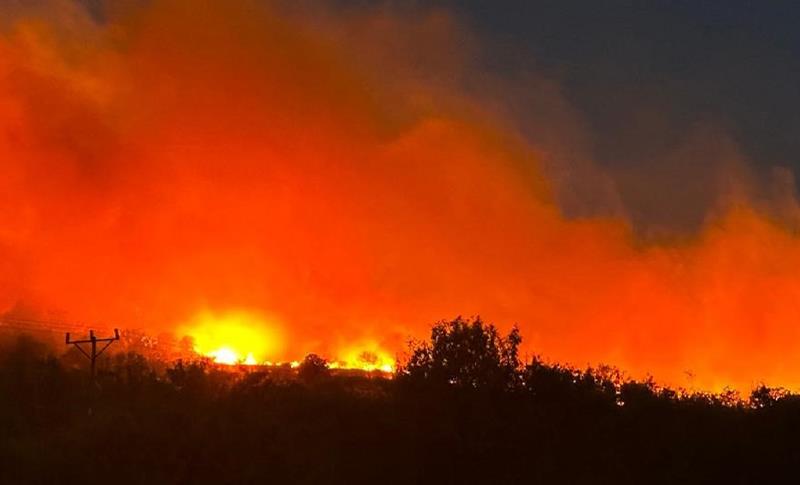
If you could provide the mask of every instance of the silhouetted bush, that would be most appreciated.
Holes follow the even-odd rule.
[[[441,321],[432,327],[430,342],[414,342],[407,360],[398,366],[398,376],[409,380],[424,381],[439,384],[447,384],[463,388],[490,390],[512,389],[519,384],[519,370],[521,366],[518,357],[518,347],[521,342],[519,331],[515,327],[505,338],[500,335],[494,325],[486,324],[478,317],[471,319],[465,319],[460,316],[450,321]]]
[[[410,358],[395,379],[327,369],[324,359],[310,354],[297,370],[281,367],[223,367],[202,359],[170,363],[154,362],[129,349],[104,355],[98,366],[98,386],[91,385],[86,367],[54,355],[51,348],[27,337],[3,342],[0,354],[0,483],[316,483],[547,483],[636,484],[647,483],[794,483],[800,456],[796,443],[800,430],[800,398],[783,390],[758,387],[744,402],[733,391],[719,395],[680,392],[624,378],[618,370],[604,367],[580,370],[535,359],[522,367],[516,352],[521,339],[515,330],[505,337],[479,319],[457,319],[435,325],[430,342],[411,346]]]
[[[302,380],[308,383],[319,381],[321,379],[329,376],[328,364],[326,360],[316,354],[311,353],[307,355],[298,367],[298,377]]]

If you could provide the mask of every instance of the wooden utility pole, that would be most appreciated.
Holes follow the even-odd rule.
[[[119,340],[120,337],[118,329],[114,329],[114,337],[102,338],[97,338],[92,330],[89,331],[89,338],[81,340],[71,340],[69,332],[66,333],[66,345],[73,345],[85,356],[91,361],[91,378],[93,383],[96,383],[96,360],[113,342]],[[80,344],[84,344],[87,343],[92,344],[90,353],[83,349]],[[98,353],[97,349],[97,342],[105,343]]]

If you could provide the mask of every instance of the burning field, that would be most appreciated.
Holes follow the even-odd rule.
[[[591,134],[562,93],[556,78],[537,72],[511,77],[482,70],[483,43],[456,14],[444,8],[334,7],[311,2],[181,0],[108,2],[101,10],[58,0],[0,5],[0,309],[8,319],[78,322],[191,338],[193,350],[224,364],[297,362],[310,353],[324,355],[337,367],[390,371],[408,339],[426,337],[433,322],[458,315],[480,315],[505,329],[519,325],[526,355],[579,365],[611,363],[636,376],[653,375],[659,382],[700,389],[745,388],[760,382],[800,390],[800,306],[800,217],[792,173],[780,168],[764,181],[723,131],[708,125],[686,127],[676,147],[634,166],[608,171],[593,159],[587,140]],[[655,205],[658,213],[700,214],[693,227],[665,232],[640,218]],[[678,196],[659,200],[665,185]],[[532,107],[523,117],[514,111],[521,104]]]

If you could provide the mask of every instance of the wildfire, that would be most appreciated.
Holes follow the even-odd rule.
[[[214,363],[232,366],[237,365],[298,368],[301,364],[301,360],[276,360],[275,357],[281,355],[283,341],[275,324],[268,325],[264,317],[251,312],[237,311],[216,315],[207,311],[201,313],[188,325],[183,328],[183,334],[193,339],[195,352],[211,359]],[[335,353],[338,357],[329,361],[328,366],[332,369],[341,369],[362,370],[368,372],[378,371],[386,373],[393,373],[395,368],[395,359],[375,341],[366,341],[355,345],[346,346],[340,351]]]
[[[219,315],[206,311],[200,313],[194,320],[184,327],[183,333],[194,340],[194,350],[199,354],[212,358],[215,363],[230,365],[256,365],[278,354],[283,346],[283,339],[280,334],[278,326],[274,323],[270,324],[264,316],[255,313],[244,311],[234,311]]]
[[[470,76],[472,49],[459,55],[464,31],[439,11],[406,17],[385,12],[352,17],[290,13],[265,2],[169,0],[154,2],[120,2],[131,8],[110,9],[101,23],[69,9],[68,22],[51,22],[60,16],[43,8],[52,2],[0,2],[37,5],[32,14],[0,22],[0,311],[29,306],[90,320],[192,337],[194,350],[220,364],[297,366],[308,351],[330,358],[330,367],[392,371],[405,337],[423,338],[434,321],[460,314],[481,315],[501,326],[518,322],[525,339],[522,351],[573,364],[614,364],[638,376],[649,373],[665,383],[715,390],[728,385],[745,388],[758,381],[800,390],[800,309],[800,220],[792,173],[781,190],[750,190],[748,171],[721,171],[731,190],[709,188],[709,222],[683,240],[642,242],[623,213],[638,214],[636,206],[617,212],[626,194],[610,197],[608,215],[567,218],[557,195],[596,186],[615,187],[611,174],[583,172],[558,163],[585,157],[573,140],[595,140],[595,134],[581,132],[571,109],[549,80],[546,89],[496,89],[506,83],[471,84],[492,76]],[[707,167],[713,160],[742,159],[720,136],[700,136],[664,155],[681,159],[680,167]],[[521,92],[543,110],[521,129],[498,108],[506,94],[516,103]],[[663,212],[682,211],[695,202],[664,200]],[[760,196],[750,202],[750,194],[775,193],[774,210]],[[632,194],[647,194],[653,188],[643,182]],[[622,169],[626,183],[635,184],[639,177]],[[706,180],[680,171],[682,181]],[[193,317],[199,302],[211,309]]]
[[[246,357],[242,358],[240,353],[228,347],[223,347],[206,353],[206,356],[213,358],[213,362],[228,365],[257,365],[258,363],[251,351],[247,353]]]
[[[395,368],[395,360],[389,353],[382,349],[374,342],[368,342],[364,344],[348,348],[343,351],[339,360],[334,361],[329,364],[329,368],[356,369],[367,371],[381,371],[387,373],[393,373]]]

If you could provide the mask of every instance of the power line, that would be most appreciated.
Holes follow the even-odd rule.
[[[42,320],[16,317],[2,316],[0,319],[0,329],[6,328],[10,329],[12,328],[22,330],[44,331],[63,332],[71,330],[89,330],[90,325],[73,322],[46,320]],[[98,327],[105,331],[109,330],[108,327]],[[96,325],[91,328],[98,328]]]

